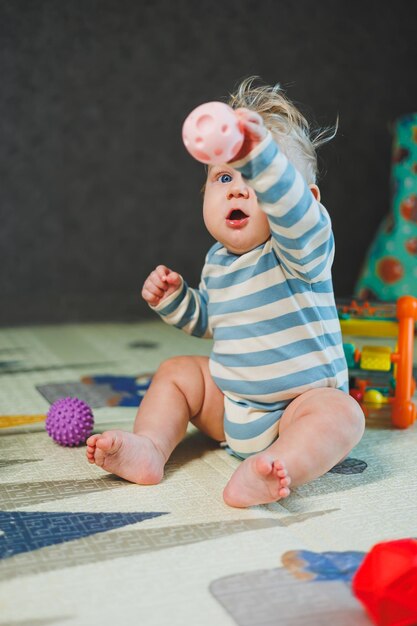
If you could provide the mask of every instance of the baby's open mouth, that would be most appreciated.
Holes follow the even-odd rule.
[[[249,218],[245,212],[240,209],[232,209],[229,213],[226,218],[228,225],[235,227],[244,226],[242,225],[246,224]]]

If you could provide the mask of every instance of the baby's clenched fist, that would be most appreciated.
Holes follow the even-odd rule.
[[[157,306],[162,300],[170,295],[179,288],[182,282],[182,277],[176,272],[175,272],[163,265],[159,265],[153,270],[145,281],[142,290],[142,296],[147,303],[152,306]]]

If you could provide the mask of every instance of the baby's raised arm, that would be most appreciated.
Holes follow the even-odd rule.
[[[240,151],[234,156],[233,160],[236,161],[243,159],[260,143],[266,138],[267,131],[262,118],[258,113],[249,109],[241,108],[234,111],[239,121],[239,125],[244,135],[244,140]]]
[[[158,265],[148,276],[143,285],[142,292],[142,296],[147,303],[152,306],[157,306],[162,301],[177,290],[180,286],[182,282],[181,276],[164,265]]]
[[[302,175],[289,160],[273,137],[267,140],[268,132],[260,115],[247,109],[237,109],[239,123],[245,137],[242,147],[231,166],[241,173],[256,193],[259,204],[268,217],[274,246],[278,253],[282,264],[288,273],[310,282],[317,282],[329,279],[334,252],[334,242],[330,219],[326,210],[320,203],[320,195],[316,184],[308,184]]]

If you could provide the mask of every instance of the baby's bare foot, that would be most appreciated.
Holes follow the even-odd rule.
[[[268,453],[260,453],[246,459],[235,472],[226,486],[223,495],[225,501],[228,505],[242,508],[250,506],[269,503],[287,497],[290,492],[289,487],[291,480],[283,463],[278,460],[274,460]]]
[[[157,484],[162,480],[165,462],[163,454],[148,437],[119,430],[113,430],[97,435],[92,435],[87,441],[87,459],[90,463],[95,464],[107,471],[117,475],[129,481],[140,484]]]

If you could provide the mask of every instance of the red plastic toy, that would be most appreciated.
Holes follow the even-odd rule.
[[[412,626],[417,624],[417,540],[411,539],[403,539],[376,544],[367,555],[352,580],[352,588],[355,595],[365,607],[371,619],[379,626]]]

